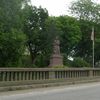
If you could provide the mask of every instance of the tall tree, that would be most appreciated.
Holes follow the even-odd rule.
[[[64,59],[63,62],[64,60],[64,65],[69,64],[65,62],[67,62],[69,57],[71,57],[75,54],[74,50],[81,38],[81,34],[78,21],[74,18],[73,17],[65,16],[60,16],[58,17],[51,17],[52,20],[53,18],[53,23],[55,20],[56,25],[56,29],[59,31],[54,35],[59,35],[61,52],[63,55]]]
[[[97,44],[100,44],[96,42],[96,41],[98,38],[99,35],[100,37],[100,29],[98,28],[100,25],[100,4],[98,4],[94,2],[91,0],[78,0],[74,2],[73,2],[70,9],[72,14],[73,14],[74,17],[74,14],[76,18],[77,17],[79,21],[80,25],[81,33],[82,31],[82,36],[81,40],[76,49],[76,56],[79,56],[83,58],[92,64],[92,41],[90,39],[93,25],[95,29],[95,63],[96,61],[97,63],[97,58],[100,58],[100,57],[98,57],[99,54],[100,56],[99,52],[97,56],[97,54],[99,48],[98,48],[100,45]]]
[[[25,17],[24,20],[24,33],[26,34],[27,38],[27,46],[29,50],[32,62],[33,63],[35,63],[37,56],[40,55],[47,54],[49,49],[49,47],[48,47],[50,43],[51,39],[49,39],[50,37],[48,30],[47,26],[46,28],[46,23],[48,18],[48,14],[47,10],[40,7],[38,8],[34,6],[35,7],[31,6],[27,6],[24,10],[23,8],[24,11],[23,11],[25,15],[23,16]]]
[[[29,0],[8,0],[10,1],[5,0],[1,0],[0,3],[0,30],[4,32],[9,32],[14,28],[20,30],[21,30],[21,23],[22,25],[21,20],[21,13],[22,7],[26,2],[27,1]]]
[[[19,59],[20,59],[23,52],[22,53],[23,49],[23,47],[25,40],[24,42],[25,37],[22,31],[22,28],[21,13],[23,5],[28,1],[24,0],[8,0],[10,1],[5,0],[1,0],[0,3],[0,66],[5,67],[14,66],[18,66],[19,62],[20,62]]]
[[[81,38],[81,34],[79,24],[77,20],[75,18],[67,16],[61,16],[56,18],[57,22],[57,27],[62,31],[61,38],[61,49],[62,53],[68,54],[66,55],[69,56],[67,55],[71,56],[73,55],[72,51],[73,52],[75,47],[76,47],[78,42],[79,42]]]
[[[74,2],[73,2],[70,8],[70,10],[73,15],[74,16],[80,19],[94,22],[99,23],[100,23],[100,11],[99,13],[100,9],[100,4],[98,4],[94,2],[91,0],[78,0]]]

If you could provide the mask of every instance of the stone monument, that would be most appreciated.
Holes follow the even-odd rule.
[[[58,38],[59,37],[56,37],[53,44],[53,52],[50,59],[50,66],[49,64],[50,67],[57,66],[63,66],[63,59],[60,53],[60,42]]]

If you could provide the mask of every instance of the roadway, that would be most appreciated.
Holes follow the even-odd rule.
[[[19,91],[15,91],[0,93],[0,100],[100,100],[100,84],[99,82],[97,83],[91,83],[85,84],[71,85],[56,87],[36,89],[26,90]]]

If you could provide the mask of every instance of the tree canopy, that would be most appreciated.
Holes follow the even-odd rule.
[[[21,56],[22,56],[24,51],[24,47],[25,37],[22,31],[22,25],[23,27],[21,17],[22,6],[28,1],[24,0],[8,0],[10,1],[5,0],[1,0],[0,3],[0,66],[7,67],[9,67],[18,66],[20,62]]]
[[[61,53],[64,59],[64,65],[68,66],[79,67],[88,67],[92,65],[92,42],[90,38],[91,37],[92,27],[94,27],[95,39],[95,65],[99,63],[100,61],[100,49],[99,51],[100,45],[100,5],[92,1],[94,0],[77,0],[73,2],[70,8],[70,10],[74,17],[65,15],[66,16],[61,16],[55,17],[49,16],[47,9],[41,7],[38,7],[31,5],[30,0],[1,0],[0,3],[0,67],[15,67],[19,66],[24,67],[46,67],[49,65],[50,55],[51,57],[53,47],[52,47],[54,40],[56,36],[59,36],[60,41]],[[73,61],[69,61],[71,60],[68,58],[73,58]]]
[[[78,0],[74,2],[73,2],[70,8],[70,10],[73,15],[74,16],[75,16],[80,19],[84,19],[85,20],[94,22],[99,23],[100,23],[100,11],[99,13],[100,9],[100,4],[98,4],[94,2],[91,0]]]
[[[82,32],[82,38],[77,47],[76,48],[76,56],[79,56],[83,58],[87,61],[92,64],[92,42],[90,38],[91,36],[92,31],[92,27],[94,27],[95,33],[95,63],[99,61],[100,59],[100,53],[97,53],[100,47],[100,39],[99,41],[100,33],[100,27],[99,29],[100,23],[100,4],[98,4],[94,2],[91,0],[78,0],[74,2],[73,2],[70,9],[72,14],[76,16],[75,17],[79,20],[81,32]],[[97,41],[98,39],[98,43]]]

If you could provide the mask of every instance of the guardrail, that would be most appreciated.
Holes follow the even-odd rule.
[[[51,82],[53,79],[56,83],[57,80],[61,80],[59,81],[64,80],[62,81],[66,80],[67,81],[69,79],[75,79],[73,80],[78,79],[87,78],[87,79],[91,78],[95,78],[96,77],[100,78],[100,69],[95,69],[97,68],[92,69],[88,68],[90,69],[85,68],[83,69],[76,68],[72,69],[71,67],[71,69],[67,68],[0,68],[0,86],[13,85],[29,84],[33,84],[40,83],[38,84],[45,82],[43,83],[47,82]]]

